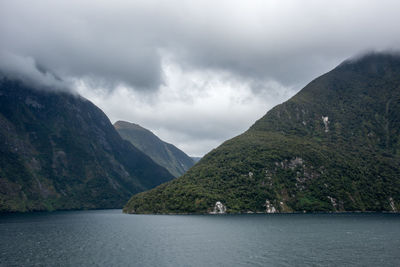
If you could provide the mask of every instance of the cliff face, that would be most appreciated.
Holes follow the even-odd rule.
[[[178,177],[185,173],[188,169],[194,165],[194,160],[173,145],[163,141],[150,131],[136,124],[122,121],[118,121],[113,125],[122,138],[132,143],[136,147],[150,157],[157,163],[165,168],[176,177]]]
[[[370,54],[359,59],[346,61],[330,72],[314,80],[288,101],[275,107],[243,134],[226,142],[208,154],[182,177],[151,190],[132,197],[123,210],[129,213],[176,213],[195,212],[202,213],[211,212],[218,201],[226,207],[226,212],[276,212],[309,211],[398,211],[400,207],[400,58],[396,55],[380,54]]]
[[[147,156],[128,142],[121,139],[104,113],[89,101],[81,97],[59,92],[56,93],[2,77],[0,83],[0,211],[21,211],[67,209],[116,208],[122,207],[131,195],[156,186],[173,178],[169,172],[155,163]]]

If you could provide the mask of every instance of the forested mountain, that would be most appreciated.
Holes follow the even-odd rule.
[[[347,60],[331,71],[314,80],[288,101],[273,108],[247,131],[239,136],[227,141],[207,155],[183,176],[149,191],[133,196],[123,210],[129,213],[197,213],[218,212],[261,212],[326,211],[398,211],[400,207],[400,55],[373,53],[356,59]]]
[[[0,212],[67,209],[121,208],[132,194],[149,189],[173,178],[170,173],[128,142],[121,138],[103,112],[89,101],[81,97],[64,92],[55,92],[50,89],[28,84],[18,80],[8,78],[3,75],[0,79]]]
[[[164,167],[172,174],[176,177],[178,177],[185,173],[188,169],[194,165],[193,159],[191,158],[182,151],[173,145],[163,141],[150,131],[140,126],[140,125],[123,121],[118,121],[113,125],[122,138],[130,142],[139,149],[154,160],[155,162]]]

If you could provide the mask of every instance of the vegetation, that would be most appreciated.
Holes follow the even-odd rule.
[[[122,140],[104,113],[90,102],[80,97],[61,92],[55,93],[47,88],[35,88],[18,81],[2,77],[0,81],[0,212],[67,209],[121,208],[131,195],[156,186],[173,178],[169,172],[155,163],[147,156],[126,141]]]
[[[309,212],[324,211],[399,211],[400,204],[400,57],[386,54],[371,54],[357,60],[346,61],[330,72],[314,80],[287,102],[275,107],[243,134],[226,142],[208,154],[182,177],[161,185],[152,190],[134,195],[124,207],[125,213],[206,213],[211,211],[217,201],[221,201],[230,213],[245,212],[266,212],[268,201],[279,212],[305,211]]]
[[[122,121],[118,121],[113,125],[122,138],[132,143],[137,148],[153,159],[154,161],[165,168],[176,177],[178,177],[185,173],[188,169],[194,165],[194,160],[173,145],[165,142],[160,139],[150,131],[136,124]]]

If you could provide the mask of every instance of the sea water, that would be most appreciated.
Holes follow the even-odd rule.
[[[0,215],[0,266],[400,266],[400,215],[392,214],[279,214],[257,215],[127,215],[118,210],[98,210],[96,211],[78,211]]]

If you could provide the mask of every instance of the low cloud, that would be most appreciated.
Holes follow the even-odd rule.
[[[253,80],[246,80],[238,79],[226,72],[196,71],[185,70],[175,62],[166,59],[162,65],[165,80],[165,84],[160,87],[158,91],[151,94],[145,94],[141,91],[133,91],[123,86],[118,87],[112,93],[100,89],[96,90],[79,80],[76,85],[80,94],[90,99],[108,114],[112,114],[109,118],[114,122],[118,120],[124,120],[137,123],[146,128],[150,129],[166,141],[174,144],[189,154],[196,156],[201,156],[227,139],[235,136],[248,129],[255,120],[264,115],[266,111],[294,94],[294,88],[284,87],[277,82],[265,81],[263,87],[259,86],[255,92],[252,88]]]
[[[34,2],[5,0],[0,3],[0,49],[19,55],[31,57],[45,65],[60,77],[72,77],[84,79],[104,88],[113,89],[123,84],[136,90],[156,90],[163,84],[162,61],[166,52],[185,68],[228,71],[234,75],[245,79],[272,79],[282,84],[300,86],[354,54],[367,49],[386,49],[399,47],[400,39],[397,30],[400,20],[398,14],[400,1],[285,1],[252,1],[248,3],[241,1],[149,1],[79,1],[75,0],[63,1],[39,0]]]
[[[53,73],[37,63],[33,58],[29,57],[25,57],[17,55],[4,51],[0,51],[0,74],[9,78],[17,79],[22,81],[36,88],[40,88],[50,90],[66,90],[71,91],[70,89],[72,85],[63,80]]]
[[[34,81],[55,87],[64,85],[84,95],[101,107],[113,121],[122,119],[141,124],[157,133],[167,141],[178,145],[190,154],[202,155],[212,147],[246,129],[272,106],[285,100],[315,78],[331,69],[347,58],[368,50],[398,50],[400,46],[400,37],[398,33],[400,2],[395,0],[379,1],[354,0],[324,1],[315,0],[299,1],[259,0],[249,1],[231,0],[213,1],[145,0],[131,1],[119,0],[111,1],[46,0],[28,1],[2,0],[0,4],[0,66],[17,76],[18,71]]]

